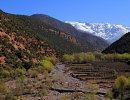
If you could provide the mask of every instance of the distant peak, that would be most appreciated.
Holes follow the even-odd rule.
[[[128,32],[130,31],[130,27],[128,27],[124,25],[118,24],[104,23],[99,23],[95,22],[97,23],[93,23],[85,22],[87,23],[81,22],[71,21],[67,21],[65,22],[70,24],[78,30],[91,33],[92,34],[103,38],[108,41],[112,43],[113,42],[117,40],[122,36]]]

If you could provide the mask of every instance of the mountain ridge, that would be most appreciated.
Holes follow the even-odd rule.
[[[61,21],[47,15],[41,14],[35,14],[30,17],[32,17],[40,20],[41,21],[42,21],[52,26],[53,27],[54,27],[65,32],[69,33],[82,40],[83,41],[84,39],[85,42],[89,42],[91,44],[97,48],[95,49],[101,50],[105,49],[109,44],[109,43],[105,41],[105,40],[100,37],[95,36],[89,33],[83,34],[85,33],[77,30],[71,25],[67,23],[65,23]]]
[[[57,29],[45,23],[33,18],[29,16],[23,15],[17,15],[11,14],[1,11],[0,12],[0,57],[0,66],[12,67],[31,66],[35,66],[32,64],[37,64],[41,61],[43,56],[47,56],[54,55],[59,56],[63,54],[64,53],[68,53],[81,52],[92,51],[96,49],[91,45],[92,44],[81,42],[74,36],[63,31]]]
[[[91,34],[101,37],[111,43],[112,43],[119,39],[120,38],[126,33],[130,31],[130,27],[129,27],[122,25],[117,24],[103,23],[89,23],[77,22],[71,21],[73,22],[69,21],[66,21],[66,23],[68,23],[74,27],[78,30],[85,32],[89,32]]]

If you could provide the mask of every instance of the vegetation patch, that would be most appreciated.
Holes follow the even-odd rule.
[[[111,54],[105,54],[98,52],[92,52],[94,53],[90,52],[84,53],[83,52],[81,53],[68,54],[64,54],[63,57],[62,57],[65,62],[70,63],[83,63],[95,61],[104,61],[119,62],[119,61],[128,62],[129,64],[130,58],[130,54],[126,53],[122,54],[115,53]]]

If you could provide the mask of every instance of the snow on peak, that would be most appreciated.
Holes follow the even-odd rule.
[[[119,25],[107,23],[86,23],[70,21],[68,21],[64,22],[70,24],[78,30],[85,32],[88,32],[92,34],[103,38],[111,43],[117,40],[121,37],[126,33],[130,31],[130,27],[127,27],[123,25]]]

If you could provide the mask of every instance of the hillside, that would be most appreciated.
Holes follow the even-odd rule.
[[[103,23],[90,23],[86,22],[86,23],[81,22],[77,22],[67,21],[65,22],[70,24],[78,30],[84,32],[88,32],[92,34],[100,37],[106,40],[111,43],[115,42],[117,40],[123,36],[125,34],[130,31],[130,27],[124,26],[126,25],[117,24]]]
[[[130,53],[130,32],[126,34],[118,40],[112,44],[102,52],[105,53]]]
[[[69,33],[82,40],[83,40],[88,43],[88,42],[95,47],[97,48],[95,49],[101,50],[105,49],[109,44],[108,42],[101,38],[93,35],[87,32],[83,32],[79,31],[76,29],[71,25],[58,20],[47,15],[41,14],[35,14],[30,17],[32,17],[40,20],[41,21],[42,21],[52,26],[53,27],[54,27],[65,32]]]
[[[63,53],[81,52],[84,51],[90,51],[94,50],[94,47],[88,43],[81,42],[76,38],[73,36],[69,34],[52,27],[46,24],[45,23],[35,19],[28,16],[22,15],[18,15],[8,14],[2,11],[0,11],[0,48],[1,46],[0,53],[0,61],[2,66],[11,66],[15,67],[26,66],[33,66],[33,64],[39,63],[43,55],[50,55],[55,54],[60,55]]]

